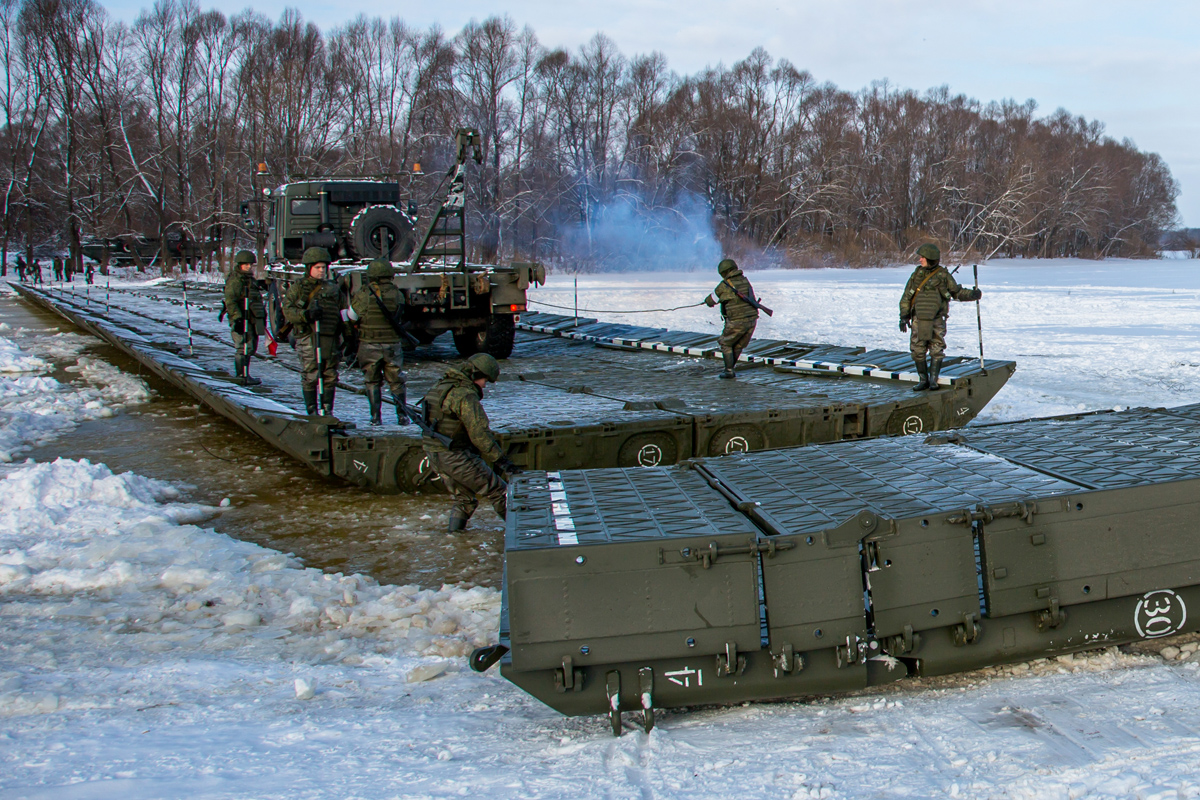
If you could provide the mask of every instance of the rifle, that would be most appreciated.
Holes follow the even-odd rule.
[[[367,288],[384,316],[397,334],[409,342],[413,346],[419,345],[420,341],[408,331],[404,329],[403,324],[398,321],[395,316],[388,311],[379,294],[368,283]],[[400,310],[398,306],[397,314]]]
[[[747,303],[756,309],[765,313],[769,316],[773,316],[773,310],[760,303],[754,296],[752,288],[748,297],[734,287],[726,278],[722,282],[732,290],[738,298]]]
[[[429,422],[426,416],[426,408],[422,399],[421,408],[403,402],[402,406],[408,415],[411,421],[419,427],[423,434],[432,438],[438,441],[446,447],[450,447],[452,442],[451,438],[437,432]]]

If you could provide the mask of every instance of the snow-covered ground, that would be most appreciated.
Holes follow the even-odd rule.
[[[1165,657],[1107,651],[906,684],[847,697],[665,713],[650,736],[633,729],[615,740],[599,718],[563,719],[491,673],[476,676],[460,657],[495,633],[499,595],[484,588],[382,586],[367,577],[321,574],[282,554],[217,534],[203,523],[221,510],[185,502],[171,485],[83,461],[13,462],[0,468],[0,798],[106,798],[679,797],[838,797],[1172,798],[1200,796],[1200,669],[1195,636],[1171,642]],[[983,418],[996,419],[1113,406],[1179,404],[1200,398],[1200,358],[1191,353],[1200,321],[1200,276],[1193,261],[988,264],[981,272],[987,354],[1019,361],[1020,370]],[[0,450],[15,460],[23,449],[148,397],[144,383],[83,352],[88,340],[69,333],[29,341],[0,326]],[[894,306],[908,269],[750,274],[763,299],[778,312],[760,327],[761,335],[904,348]],[[591,308],[656,308],[695,302],[716,282],[712,275],[643,275],[581,278],[581,305]],[[668,314],[628,314],[628,321],[703,330],[716,324],[716,312],[703,308]],[[971,353],[975,346],[974,308],[960,304],[951,320],[951,352]],[[570,306],[571,279],[558,277],[533,298]]]

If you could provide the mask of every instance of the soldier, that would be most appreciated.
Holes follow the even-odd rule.
[[[16,259],[16,265],[18,280],[22,282],[26,281],[26,263],[22,256],[18,255]]]
[[[235,347],[235,374],[238,382],[247,385],[258,385],[262,381],[250,376],[249,367],[252,356],[256,354],[260,336],[265,332],[265,310],[259,285],[254,278],[255,254],[247,250],[241,250],[235,255],[233,268],[227,277],[224,292],[224,304],[230,326],[233,343]]]
[[[395,271],[391,263],[383,259],[376,259],[368,265],[363,286],[352,296],[350,307],[342,313],[347,322],[358,324],[359,338],[357,360],[364,373],[364,382],[370,409],[372,425],[381,425],[382,379],[386,378],[396,405],[397,423],[403,425],[410,423],[405,409],[406,397],[406,377],[403,371],[403,352],[399,324],[400,310],[405,301],[392,280]]]
[[[911,325],[910,348],[917,372],[921,379],[912,391],[939,390],[938,380],[945,349],[946,322],[949,311],[949,300],[972,301],[980,299],[981,290],[961,287],[947,270],[939,265],[940,251],[936,245],[928,243],[918,248],[919,265],[908,281],[899,304],[899,330],[906,333]],[[925,361],[927,351],[929,355],[928,366]]]
[[[53,262],[53,267],[54,279],[58,281],[63,281],[63,259],[60,257],[54,257]]]
[[[291,286],[284,298],[282,309],[286,320],[291,323],[295,338],[295,347],[302,363],[302,387],[307,414],[332,414],[340,353],[336,345],[341,323],[340,298],[337,286],[325,277],[332,257],[325,248],[311,247],[303,252],[302,263],[307,269],[306,276]]]
[[[718,340],[724,362],[724,370],[718,377],[722,379],[736,379],[735,369],[738,357],[751,340],[759,315],[760,305],[754,295],[753,288],[733,259],[726,258],[719,262],[717,270],[723,280],[714,289],[715,299],[712,293],[704,299],[705,304],[711,308],[720,303],[722,316],[725,322],[723,331]]]
[[[478,504],[477,495],[483,495],[489,500],[498,515],[505,518],[507,484],[497,471],[512,475],[521,472],[503,453],[490,428],[488,418],[481,404],[485,383],[494,382],[499,378],[499,363],[490,355],[478,352],[459,367],[449,369],[441,380],[424,396],[426,418],[433,431],[449,438],[449,445],[426,432],[423,445],[431,465],[454,496],[454,503],[448,521],[448,531],[453,532],[463,530]]]

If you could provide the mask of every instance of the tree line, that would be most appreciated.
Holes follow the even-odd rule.
[[[626,56],[602,33],[574,52],[544,47],[533,30],[500,16],[469,24],[456,34],[363,15],[327,33],[292,9],[274,22],[250,10],[230,17],[187,0],[159,0],[129,25],[111,19],[95,0],[0,0],[2,253],[60,247],[78,262],[82,240],[136,233],[156,237],[219,238],[227,250],[253,241],[240,207],[266,187],[297,176],[392,176],[428,215],[453,156],[453,133],[460,125],[479,129],[485,158],[469,179],[472,257],[486,263],[502,259],[534,259],[568,268],[620,266],[622,253],[609,253],[591,234],[617,213],[638,221],[637,236],[680,230],[698,207],[724,251],[761,264],[874,263],[901,256],[928,238],[966,257],[1150,255],[1176,218],[1177,185],[1160,156],[1105,136],[1103,125],[1061,111],[1039,118],[1034,102],[979,102],[942,87],[921,93],[882,82],[848,92],[758,48],[736,64],[680,76],[660,53]]]

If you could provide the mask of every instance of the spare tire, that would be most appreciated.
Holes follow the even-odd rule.
[[[357,257],[363,259],[386,258],[391,261],[402,261],[410,256],[414,247],[413,223],[409,218],[393,206],[385,205],[366,206],[357,213],[350,225],[349,231],[351,243]]]

